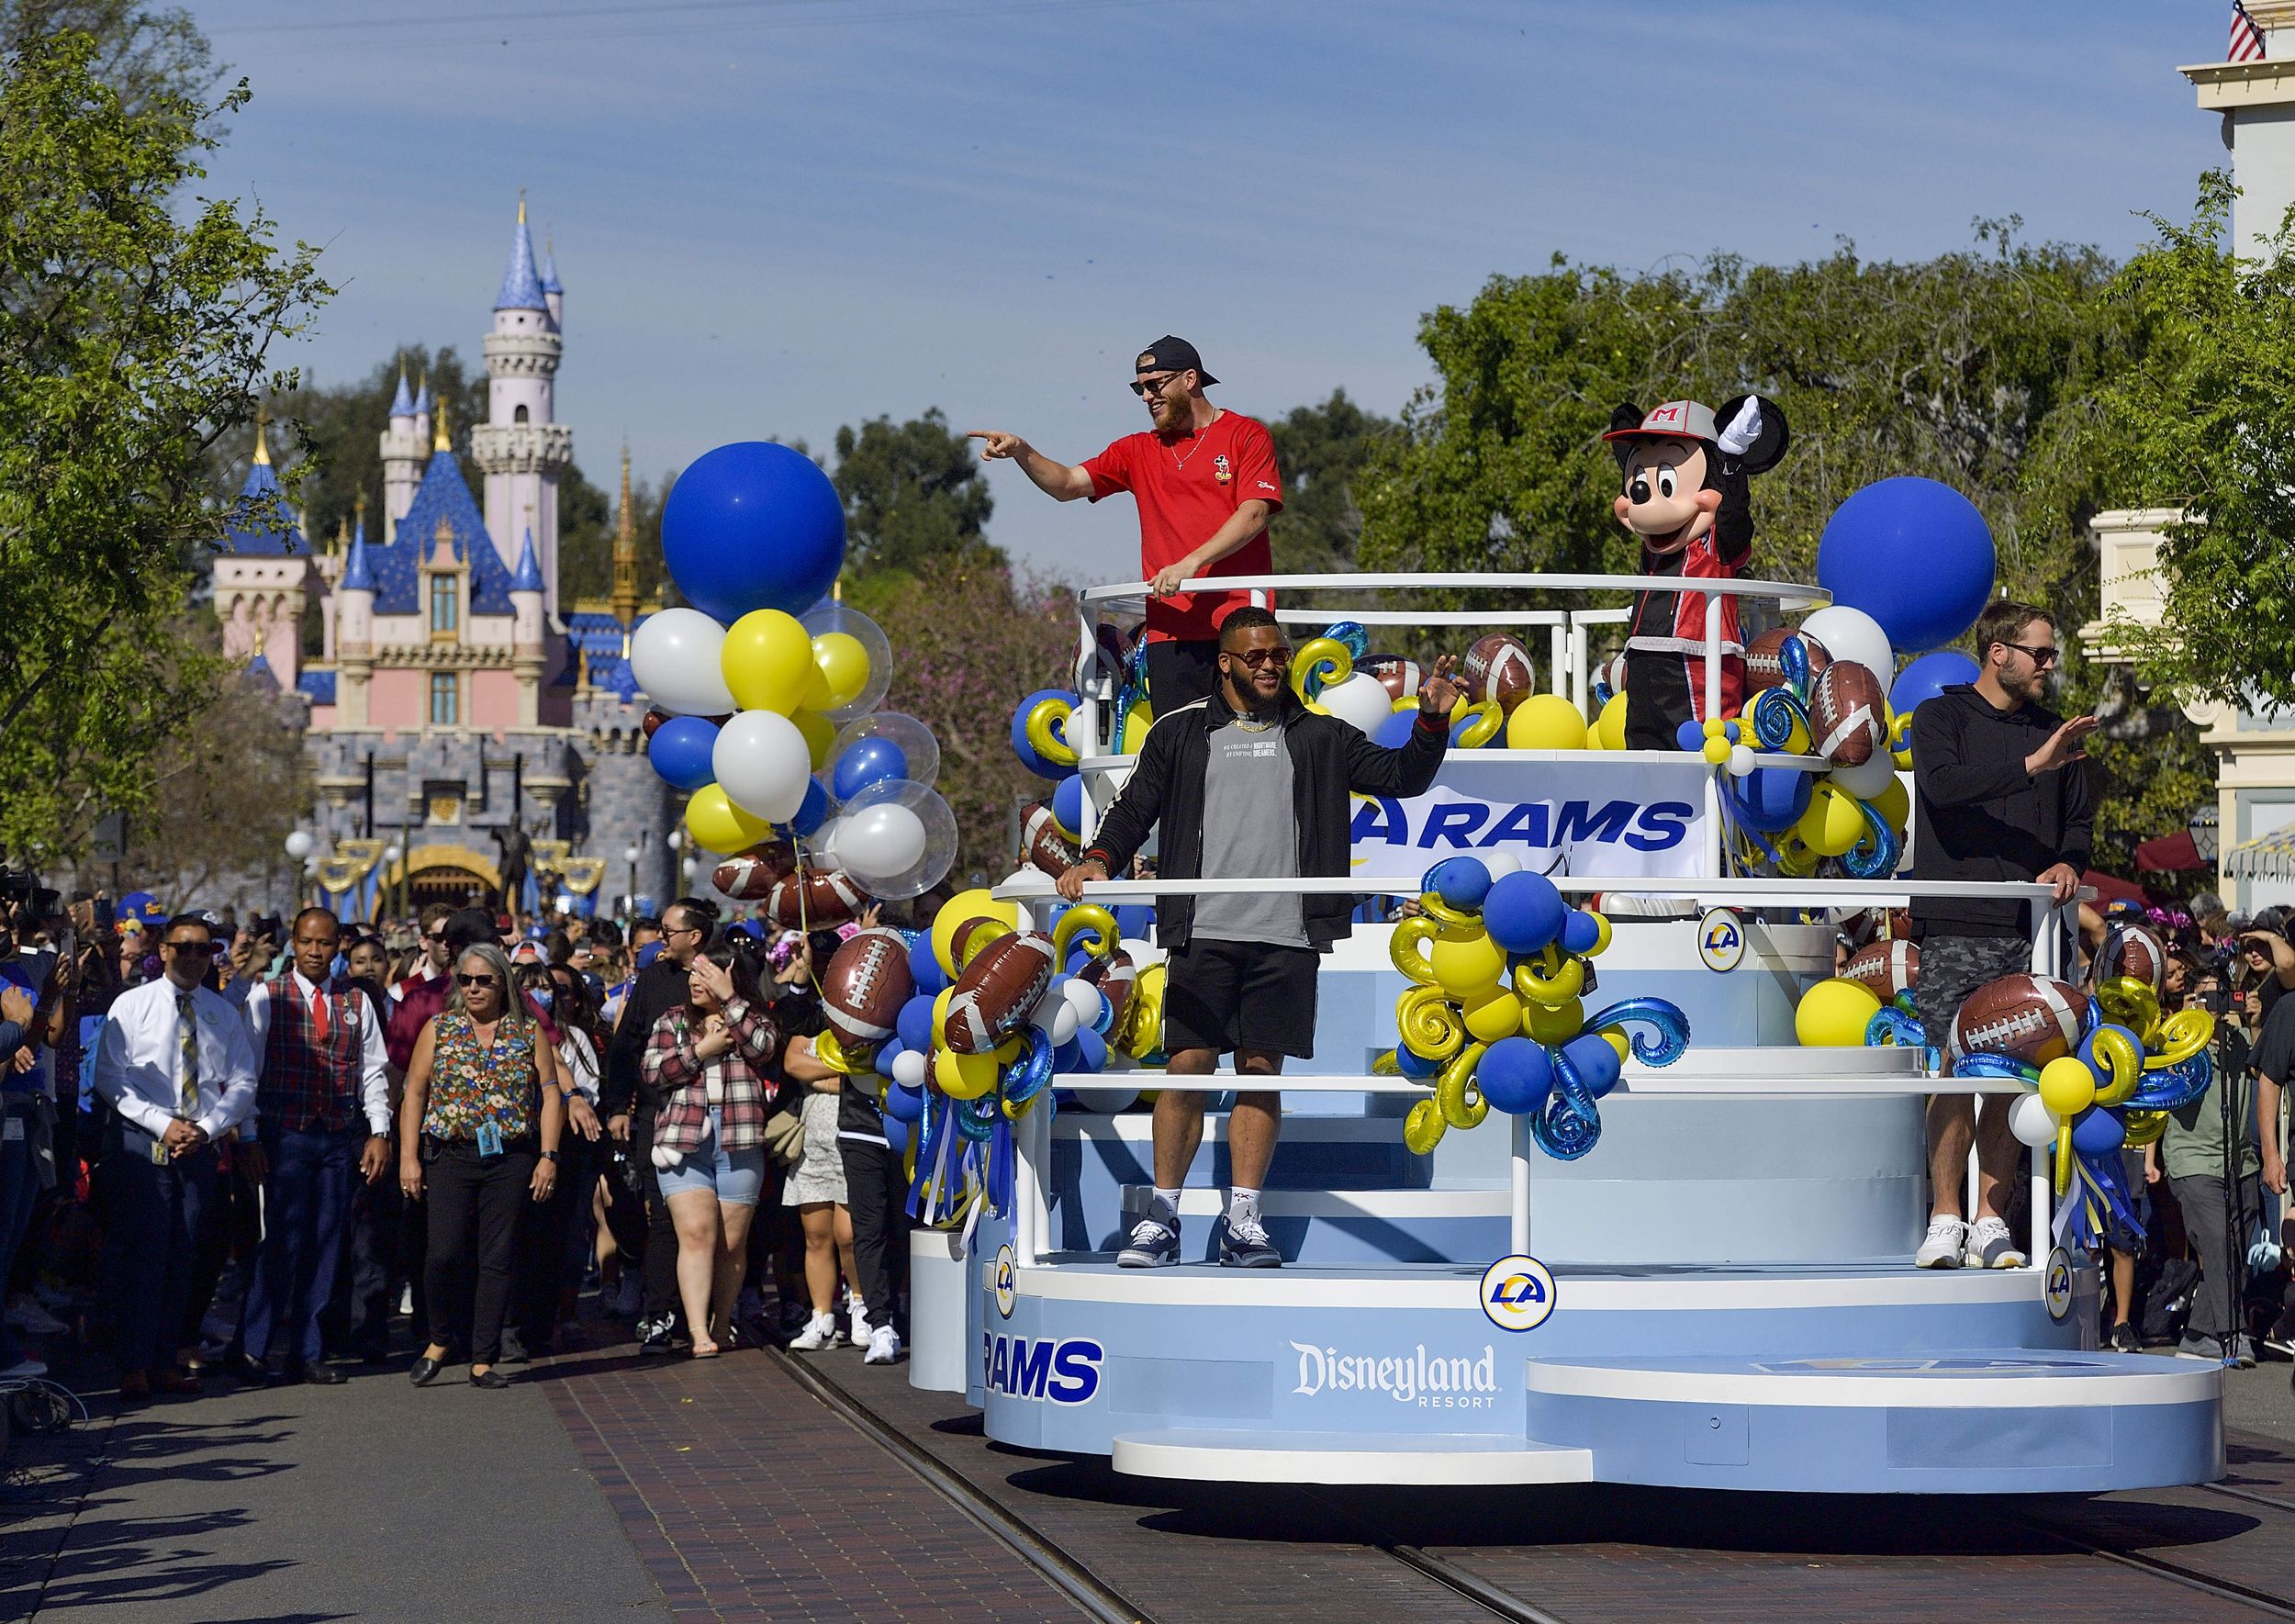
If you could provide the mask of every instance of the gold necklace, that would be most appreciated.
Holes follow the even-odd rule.
[[[1194,431],[1196,443],[1184,457],[1181,457],[1169,444],[1166,448],[1169,454],[1173,454],[1177,470],[1183,472],[1187,462],[1201,449],[1209,428],[1217,422],[1224,414],[1224,409],[1215,412],[1214,418],[1200,430]]]

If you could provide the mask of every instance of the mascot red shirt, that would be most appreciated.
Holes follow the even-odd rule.
[[[1618,520],[1640,541],[1640,574],[1680,577],[1685,582],[1739,577],[1749,560],[1752,543],[1749,476],[1772,468],[1786,449],[1789,434],[1782,409],[1763,398],[1743,395],[1725,404],[1719,414],[1694,400],[1669,401],[1645,412],[1629,404],[1618,407],[1606,435],[1620,465],[1622,489],[1613,507]],[[1625,658],[1626,745],[1629,749],[1678,750],[1681,723],[1705,719],[1706,599],[1693,586],[1682,590],[1647,590],[1637,599],[1629,626]],[[1722,653],[1721,716],[1736,714],[1744,692],[1743,649],[1736,599],[1717,599]]]

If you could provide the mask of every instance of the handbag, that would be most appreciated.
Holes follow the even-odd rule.
[[[784,1169],[794,1168],[801,1160],[804,1149],[805,1130],[801,1113],[783,1106],[769,1115],[764,1126],[764,1141],[768,1159],[776,1165]]]

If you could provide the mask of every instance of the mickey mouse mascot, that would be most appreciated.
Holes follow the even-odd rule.
[[[1618,407],[1606,437],[1619,462],[1623,488],[1613,509],[1619,521],[1641,541],[1640,574],[1695,580],[1735,578],[1749,561],[1752,537],[1749,477],[1772,468],[1786,450],[1790,435],[1782,409],[1766,398],[1747,394],[1727,402],[1718,414],[1691,399],[1666,402],[1644,413],[1629,404]],[[1681,723],[1705,718],[1706,599],[1695,590],[1646,590],[1635,600],[1624,655],[1627,748],[1676,750]],[[1735,715],[1742,700],[1745,677],[1736,598],[1718,599],[1722,652],[1721,714]]]

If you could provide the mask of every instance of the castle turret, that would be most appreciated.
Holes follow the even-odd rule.
[[[424,427],[420,420],[417,399],[409,393],[402,356],[397,391],[390,409],[389,426],[379,440],[384,476],[384,539],[386,544],[395,535],[397,521],[405,514],[418,487],[423,462]]]
[[[310,559],[269,458],[264,421],[258,418],[255,447],[247,477],[232,511],[214,572],[213,608],[223,623],[223,652],[229,657],[251,662],[261,656],[282,688],[292,689],[297,680],[301,651],[301,625]]]
[[[374,608],[378,589],[367,552],[362,511],[352,539],[342,577],[335,590],[334,649],[338,674],[337,705],[340,724],[348,727],[368,726],[370,682],[373,669]]]
[[[430,443],[432,434],[433,398],[428,387],[427,366],[419,379],[414,402],[414,430],[418,442],[422,444]]]
[[[472,459],[483,473],[486,526],[500,548],[518,532],[517,516],[530,511],[548,615],[558,613],[558,476],[571,463],[571,431],[554,420],[554,388],[563,344],[553,304],[537,267],[521,198],[509,258],[484,348],[488,378],[488,421],[472,429]],[[514,562],[505,551],[505,566]]]
[[[554,244],[546,239],[544,255],[540,274],[540,284],[554,325],[562,327],[564,291],[556,272]]]
[[[546,661],[545,586],[531,529],[525,532],[509,592],[512,611],[512,668],[516,678],[519,722],[523,726],[535,726],[539,720],[540,687]]]
[[[631,489],[631,460],[626,443],[621,454],[620,504],[617,518],[617,531],[612,551],[612,576],[610,605],[611,613],[627,633],[635,622],[639,599],[637,580],[637,552]]]

